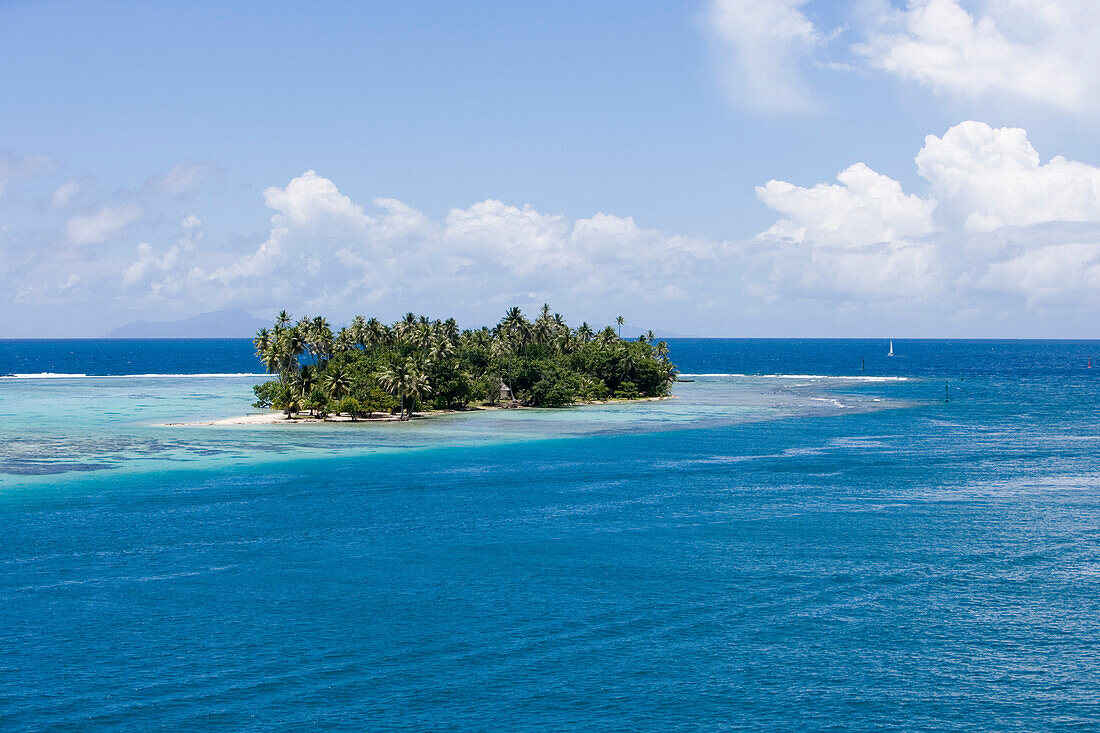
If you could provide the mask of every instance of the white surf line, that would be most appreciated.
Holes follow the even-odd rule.
[[[726,377],[780,379],[808,379],[831,380],[862,381],[884,382],[893,381],[908,381],[909,377],[893,376],[872,376],[860,375],[856,376],[834,375],[788,374],[756,374],[734,373],[680,373],[679,377]]]

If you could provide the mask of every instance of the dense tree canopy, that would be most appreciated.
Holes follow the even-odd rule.
[[[655,342],[651,332],[635,341],[622,340],[611,326],[596,333],[586,322],[574,331],[546,305],[533,321],[512,307],[495,327],[461,331],[453,319],[435,320],[409,313],[391,326],[360,316],[334,334],[327,320],[320,316],[295,321],[283,310],[271,329],[261,329],[254,340],[257,353],[268,372],[279,378],[255,386],[256,406],[281,409],[290,414],[306,410],[317,415],[345,414],[354,418],[379,413],[396,413],[408,419],[421,404],[435,409],[460,408],[476,403],[555,407],[593,400],[665,396],[677,375],[664,342]]]

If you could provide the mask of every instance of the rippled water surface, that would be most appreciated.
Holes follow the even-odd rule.
[[[403,425],[167,428],[163,423],[247,413],[251,378],[227,376],[0,378],[0,729],[239,730],[243,729],[618,730],[1096,730],[1100,725],[1100,396],[1088,342],[896,342],[893,360],[880,342],[677,341],[673,359],[696,380],[677,385],[677,399],[657,403],[455,415]],[[0,373],[97,374],[78,362],[97,352],[124,374],[156,374],[165,349],[196,350],[194,373],[249,372],[246,345],[232,343],[213,356],[202,346],[138,346],[87,342],[31,352],[10,341],[0,347]]]

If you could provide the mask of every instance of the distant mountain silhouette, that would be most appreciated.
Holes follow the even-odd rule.
[[[200,314],[183,320],[154,322],[144,321],[137,321],[115,328],[108,334],[107,338],[235,338],[252,337],[258,329],[269,325],[266,321],[256,318],[246,311],[238,309],[227,309]]]

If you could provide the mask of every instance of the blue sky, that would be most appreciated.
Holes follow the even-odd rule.
[[[265,317],[284,305],[296,313],[325,311],[338,321],[359,312],[390,319],[409,309],[456,317],[469,326],[494,320],[512,302],[531,309],[546,300],[574,321],[608,322],[621,311],[629,322],[667,332],[737,336],[1094,336],[1100,276],[1100,145],[1094,136],[1099,12],[1082,0],[851,0],[717,0],[693,3],[207,3],[15,2],[0,5],[0,300],[6,313],[0,337],[99,335],[128,320],[182,318],[219,307],[241,307]]]

